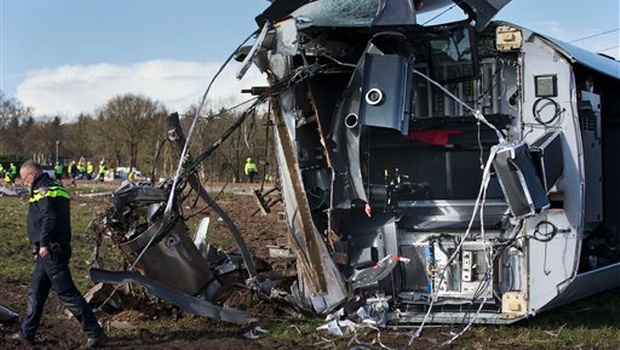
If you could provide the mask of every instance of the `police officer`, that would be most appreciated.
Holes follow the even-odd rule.
[[[35,345],[35,334],[39,326],[45,303],[51,288],[55,291],[64,306],[76,317],[87,336],[86,347],[97,347],[102,345],[107,341],[107,337],[98,323],[92,310],[78,290],[73,282],[68,264],[71,256],[71,247],[70,202],[68,192],[59,184],[49,177],[36,162],[30,160],[21,165],[20,176],[24,184],[30,188],[29,208],[27,221],[28,227],[28,236],[31,244],[35,247],[36,263],[28,291],[27,312],[21,323],[19,332],[12,335],[11,338],[24,341],[31,345]]]

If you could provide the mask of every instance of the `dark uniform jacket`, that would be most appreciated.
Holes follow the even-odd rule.
[[[45,173],[36,177],[31,188],[29,209],[28,214],[28,232],[30,243],[38,247],[46,247],[51,248],[53,243],[57,243],[62,247],[69,247],[71,237],[70,214],[70,202],[68,192],[59,184],[52,179]]]

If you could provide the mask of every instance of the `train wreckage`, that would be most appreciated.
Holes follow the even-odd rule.
[[[331,0],[303,1],[275,0],[256,19],[255,45],[237,50],[234,58],[244,63],[238,77],[252,63],[266,75],[270,86],[249,89],[258,97],[257,103],[271,103],[279,185],[286,213],[292,251],[296,255],[297,279],[286,296],[277,297],[304,311],[326,315],[347,304],[381,305],[386,323],[450,322],[455,323],[512,323],[538,313],[620,285],[620,161],[620,149],[613,144],[620,138],[620,63],[510,23],[493,21],[492,17],[511,0],[407,0]],[[222,287],[218,277],[235,269],[247,269],[247,286],[272,296],[268,281],[257,278],[255,263],[241,236],[224,211],[215,207],[239,246],[240,256],[204,257],[190,240],[177,210],[180,184],[188,184],[208,203],[214,203],[200,183],[194,170],[218,145],[193,158],[186,152],[188,141],[172,117],[170,132],[183,152],[175,179],[162,188],[127,184],[112,195],[118,221],[141,221],[121,248],[144,273],[91,270],[92,280],[111,283],[130,278],[148,285],[155,294],[198,314],[238,323],[249,321],[241,311],[219,306],[214,300]],[[432,26],[417,25],[417,14],[456,4],[469,16],[463,21]],[[221,139],[225,139],[244,119],[248,112]]]

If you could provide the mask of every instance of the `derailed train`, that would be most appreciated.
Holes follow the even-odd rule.
[[[490,21],[509,0],[424,1],[356,0],[276,1],[255,19],[263,31],[245,61],[251,61],[268,76],[271,86],[286,86],[274,99],[276,106],[275,144],[284,201],[299,273],[295,292],[301,305],[318,313],[328,312],[353,295],[371,302],[386,301],[391,307],[387,319],[400,322],[461,322],[510,323],[563,304],[620,285],[620,253],[620,149],[614,145],[620,134],[620,63],[510,23]],[[416,25],[416,14],[456,3],[469,15],[468,20],[434,26]]]
[[[510,23],[492,21],[492,17],[511,0],[315,0],[276,0],[256,18],[260,32],[253,47],[240,49],[236,58],[245,63],[238,76],[252,63],[267,75],[270,87],[249,90],[259,92],[269,90],[274,116],[274,143],[291,244],[296,257],[298,277],[285,299],[298,307],[322,315],[348,304],[378,306],[388,322],[457,322],[510,323],[575,300],[620,285],[620,149],[613,144],[620,135],[620,63]],[[159,296],[181,303],[196,313],[240,323],[248,320],[236,310],[224,310],[210,303],[220,288],[217,276],[232,269],[233,262],[202,261],[191,244],[179,249],[178,218],[159,218],[167,190],[135,188],[116,192],[117,209],[124,212],[129,203],[144,201],[148,206],[148,229],[125,245],[125,252],[138,262],[144,254],[143,269],[159,283],[133,275],[110,275],[96,270],[92,279],[111,283],[129,277],[151,286]],[[456,4],[468,14],[467,20],[433,26],[416,25],[417,14]],[[235,235],[251,277],[256,273],[239,234]],[[176,273],[162,273],[182,257],[195,256]],[[209,202],[208,196],[194,180],[195,189]],[[158,283],[181,289],[183,296]],[[203,305],[187,295],[200,296]]]

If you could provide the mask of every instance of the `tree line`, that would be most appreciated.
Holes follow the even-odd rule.
[[[25,106],[17,99],[7,98],[0,90],[0,161],[18,161],[32,158],[45,165],[54,166],[57,159],[63,166],[81,159],[97,164],[103,159],[108,167],[131,166],[155,178],[173,176],[179,161],[179,151],[168,139],[165,117],[172,113],[161,103],[143,95],[127,94],[115,96],[91,114],[81,114],[72,122],[65,121],[59,116],[34,117],[32,108]],[[269,117],[261,113],[248,119],[208,158],[203,163],[200,175],[215,181],[240,181],[243,177],[243,164],[249,156],[258,164],[261,175],[275,171],[269,136]],[[210,146],[236,119],[240,110],[223,109],[203,111],[195,128],[190,150],[192,154],[197,155]],[[196,113],[197,106],[189,106],[180,116],[182,127],[187,131]]]

